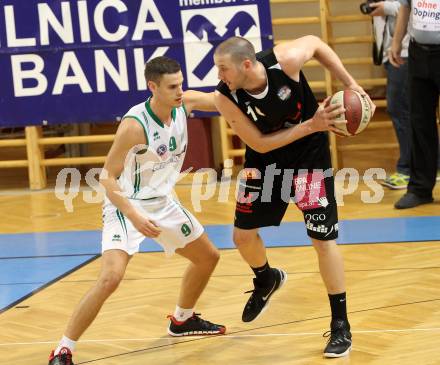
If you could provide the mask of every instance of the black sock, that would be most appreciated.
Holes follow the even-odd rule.
[[[344,292],[345,293],[336,294],[332,295],[328,294],[330,302],[331,309],[332,315],[332,321],[337,319],[341,319],[348,322],[346,304],[346,293]]]
[[[272,283],[274,279],[274,275],[272,270],[267,261],[264,266],[256,268],[251,267],[256,277],[257,282],[263,287],[268,286]]]

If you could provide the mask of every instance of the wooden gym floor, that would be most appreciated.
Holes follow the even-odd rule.
[[[440,246],[438,225],[424,227],[423,236],[429,239],[406,241],[406,237],[417,237],[418,232],[411,232],[413,226],[397,225],[391,218],[417,217],[436,218],[440,211],[440,183],[435,190],[435,203],[404,211],[394,210],[392,205],[403,192],[386,190],[383,200],[375,205],[362,203],[360,195],[365,185],[346,198],[344,206],[339,207],[340,221],[362,220],[368,228],[354,233],[359,243],[340,245],[345,259],[349,315],[353,332],[353,350],[349,357],[338,359],[322,359],[322,351],[326,341],[322,335],[328,328],[330,318],[328,300],[318,272],[316,256],[306,240],[297,246],[267,248],[271,265],[284,268],[288,273],[288,280],[284,288],[275,295],[267,312],[257,322],[241,323],[241,313],[248,296],[244,291],[251,289],[251,272],[235,249],[222,249],[220,262],[197,306],[204,318],[227,325],[228,335],[220,337],[189,337],[178,339],[166,336],[167,315],[173,311],[182,274],[186,261],[178,257],[168,259],[160,252],[136,254],[129,266],[126,277],[118,290],[107,302],[96,320],[78,343],[74,359],[75,364],[131,365],[138,364],[172,365],[225,364],[282,365],[299,364],[412,365],[416,363],[426,365],[440,364]],[[92,258],[89,263],[47,286],[0,314],[0,365],[46,364],[50,350],[55,347],[75,305],[96,279],[101,260]],[[19,190],[0,192],[0,247],[7,247],[12,233],[19,241],[21,233],[44,232],[75,232],[101,229],[100,204],[86,204],[80,198],[74,199],[74,213],[66,213],[62,202],[55,197],[53,191],[33,192]],[[232,195],[227,203],[220,203],[214,198],[202,203],[202,211],[195,214],[204,225],[228,225],[232,222],[234,205]],[[0,289],[5,297],[12,283],[19,283],[33,259],[29,256],[15,272],[1,271]],[[183,204],[192,210],[189,185],[181,185],[176,190]],[[383,227],[394,229],[401,242],[382,242],[380,231]],[[289,207],[285,222],[299,222],[303,219],[295,207]],[[3,255],[0,262],[4,266],[24,254],[17,251],[14,255]],[[378,243],[362,243],[362,238],[376,235]],[[271,232],[272,245],[277,247],[277,229]],[[41,271],[50,270],[50,265],[42,265]],[[221,245],[219,237],[211,237],[215,243]],[[301,233],[293,231],[292,240]],[[383,224],[379,224],[371,218],[379,218]],[[69,243],[73,247],[78,243],[74,240]]]

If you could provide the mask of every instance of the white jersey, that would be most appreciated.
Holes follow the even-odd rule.
[[[184,106],[172,109],[171,115],[172,119],[170,126],[165,125],[153,112],[150,105],[150,98],[146,101],[131,108],[123,118],[134,118],[143,128],[148,146],[137,146],[128,153],[122,173],[118,180],[121,187],[128,198],[142,200],[155,198],[170,195],[178,179],[186,153],[188,137],[187,132],[187,114]]]

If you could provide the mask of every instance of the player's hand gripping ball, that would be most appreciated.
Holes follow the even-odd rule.
[[[338,124],[336,128],[341,132],[334,132],[341,136],[351,136],[361,133],[368,125],[372,115],[372,110],[368,100],[356,91],[348,89],[346,90],[336,92],[330,99],[329,104],[339,104],[343,106],[346,111],[336,117],[335,121],[342,121],[346,120],[347,124]]]

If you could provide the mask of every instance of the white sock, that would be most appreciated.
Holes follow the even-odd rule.
[[[174,313],[174,317],[177,321],[181,322],[185,321],[193,316],[194,311],[193,308],[189,309],[180,308],[180,307],[176,305],[176,308]]]
[[[76,343],[76,341],[74,341],[65,336],[63,336],[59,344],[54,353],[55,356],[59,353],[62,348],[65,347],[67,348],[73,353],[75,349]]]

